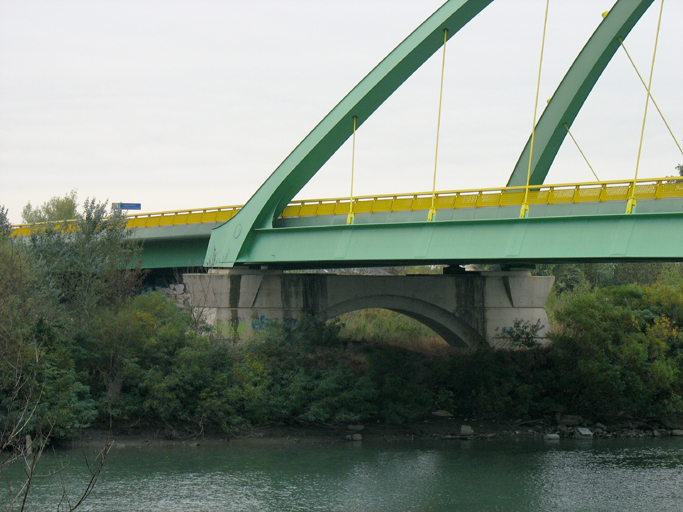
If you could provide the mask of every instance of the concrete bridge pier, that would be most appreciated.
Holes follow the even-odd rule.
[[[351,311],[372,308],[384,308],[404,314],[428,326],[453,346],[470,349],[483,342],[496,346],[502,343],[501,333],[519,319],[535,323],[539,320],[544,327],[538,334],[544,338],[548,325],[548,318],[543,308],[555,278],[534,276],[527,270],[492,272],[466,272],[437,275],[378,276],[288,273],[272,270],[237,269],[214,269],[205,274],[184,274],[183,279],[194,306],[210,323],[224,327],[233,335],[247,334],[271,321],[296,320],[306,313],[326,320]]]

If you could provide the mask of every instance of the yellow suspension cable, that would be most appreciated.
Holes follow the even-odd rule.
[[[596,179],[596,181],[600,181],[599,177],[598,177],[590,163],[578,144],[576,140],[570,130],[567,124],[568,123],[564,123],[564,127],[565,127],[569,135],[574,143],[587,164],[592,172]]]
[[[520,218],[524,218],[528,216],[529,206],[528,201],[531,169],[535,136],[535,131],[540,84],[544,49],[549,6],[549,0],[546,0],[546,5],[544,21],[539,67],[534,112],[531,138],[530,151],[524,200],[520,210]]]
[[[677,139],[665,118],[663,114],[655,100],[650,91],[648,91],[650,100],[657,110],[661,118],[669,132],[682,155],[683,155],[683,149]],[[618,39],[622,47],[638,76],[642,84],[647,90],[647,86],[639,71],[630,55],[625,46],[622,39],[619,37]]]
[[[444,37],[440,89],[438,113],[436,141],[435,160],[433,179],[433,183],[431,203],[431,207],[428,214],[428,221],[432,221],[436,215],[435,203],[436,191],[436,180],[439,142],[440,123],[441,119],[442,102],[444,75],[445,66],[446,46],[448,33],[448,29],[444,29]]]
[[[353,125],[352,148],[351,177],[350,197],[349,204],[349,212],[347,218],[347,225],[354,223],[355,216],[353,210],[353,194],[354,174],[355,152],[355,139],[357,123],[357,116],[353,116]]]
[[[629,198],[627,202],[626,214],[635,213],[636,201],[635,197],[636,183],[638,175],[639,165],[642,149],[643,140],[648,108],[650,100],[651,94],[650,94],[656,55],[658,40],[661,24],[664,0],[661,1],[661,2],[657,28],[652,60],[649,79],[646,89],[647,93],[641,132],[634,178]]]

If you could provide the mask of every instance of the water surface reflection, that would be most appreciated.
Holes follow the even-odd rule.
[[[564,441],[558,444],[513,441],[391,444],[300,445],[245,447],[233,447],[229,445],[146,449],[124,448],[113,451],[102,480],[82,509],[94,511],[308,511],[412,511],[417,512],[464,511],[683,511],[683,442],[677,438],[635,442],[610,441],[587,443]],[[39,484],[32,502],[34,509],[54,508],[54,497],[61,493],[61,484],[56,478]],[[80,476],[71,472],[64,476],[66,486],[74,488],[83,479],[81,457],[74,453],[73,468],[82,471]],[[11,476],[4,476],[3,485],[9,485]]]

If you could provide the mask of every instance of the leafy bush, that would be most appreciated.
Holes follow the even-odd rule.
[[[529,321],[516,319],[511,327],[507,328],[503,328],[502,337],[508,347],[516,349],[519,348],[532,348],[539,345],[539,333],[543,327],[540,320],[533,324]]]
[[[599,290],[576,297],[555,314],[560,327],[554,340],[553,355],[558,366],[557,373],[562,386],[559,392],[565,404],[573,410],[602,417],[613,416],[624,412],[635,415],[681,412],[683,384],[680,368],[681,337],[678,324],[681,314],[679,307],[681,290],[670,287],[645,288],[633,285]]]

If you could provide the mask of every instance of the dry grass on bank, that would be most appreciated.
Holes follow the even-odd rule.
[[[343,327],[341,333],[342,337],[352,341],[392,346],[432,356],[446,356],[452,352],[452,347],[432,330],[417,321],[399,313],[383,309],[366,309],[345,314],[339,317]]]

